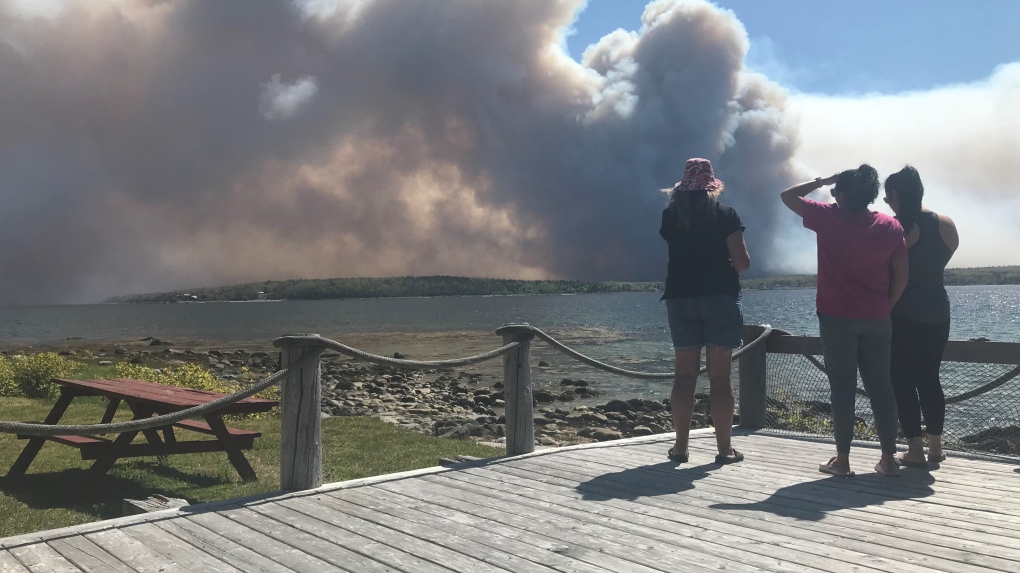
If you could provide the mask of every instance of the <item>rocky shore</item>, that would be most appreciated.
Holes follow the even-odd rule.
[[[413,431],[440,437],[498,443],[505,442],[504,392],[502,378],[491,369],[481,371],[445,369],[415,371],[356,361],[332,352],[325,352],[321,358],[322,394],[321,411],[323,416],[373,416]],[[534,391],[535,407],[534,418],[536,445],[553,446],[609,440],[667,432],[673,430],[668,399],[660,401],[647,399],[611,400],[596,405],[576,405],[571,402],[582,400],[589,404],[601,394],[596,384],[582,379],[560,379],[556,391],[548,389]],[[60,350],[58,354],[79,358],[89,354],[101,366],[123,361],[157,367],[188,363],[203,364],[223,380],[259,379],[278,370],[277,354],[260,350],[178,349],[157,339],[145,339],[144,348],[121,346]],[[706,427],[710,424],[708,395],[698,395],[692,427]]]
[[[439,437],[503,443],[506,431],[501,369],[488,362],[485,367],[415,371],[361,362],[329,351],[322,355],[322,394],[321,411],[323,416],[373,416],[410,430]],[[534,391],[535,407],[534,418],[536,445],[555,446],[673,432],[669,400],[634,399],[597,401],[601,394],[598,383],[576,378],[562,378],[556,383]],[[276,372],[278,354],[255,347],[226,350],[196,347],[184,349],[157,339],[146,339],[117,345],[95,345],[77,344],[74,348],[50,349],[63,355],[104,365],[125,361],[157,368],[187,363],[202,364],[221,379],[242,384]],[[769,398],[767,406],[770,428],[800,433],[831,435],[831,408],[827,402]],[[1016,456],[1020,454],[1020,428],[1009,426],[989,429],[956,438],[946,436],[955,448]],[[710,427],[708,395],[698,394],[691,428]],[[871,428],[860,419],[858,439],[873,439]]]
[[[448,369],[413,371],[353,361],[337,356],[325,355],[322,367],[323,392],[322,413],[328,416],[363,415],[375,416],[410,430],[446,438],[467,439],[499,443],[505,440],[504,395],[502,380],[494,375]],[[673,431],[668,400],[612,400],[596,406],[572,406],[572,400],[597,396],[599,391],[584,379],[562,379],[559,393],[539,390],[534,392],[535,406],[534,420],[537,445],[555,446],[596,441],[602,441]],[[696,411],[694,423],[700,428],[708,424],[707,396],[701,396]]]

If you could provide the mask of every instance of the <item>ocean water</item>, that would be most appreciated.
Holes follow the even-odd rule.
[[[656,293],[619,293],[611,294],[519,296],[490,296],[225,303],[143,304],[0,307],[0,347],[62,343],[74,338],[91,341],[122,341],[151,336],[184,344],[198,340],[206,343],[269,342],[283,333],[313,332],[341,341],[361,333],[404,333],[410,338],[423,334],[453,332],[491,333],[503,323],[528,322],[563,340],[581,352],[610,363],[636,370],[671,371],[672,352],[663,304]],[[982,336],[997,341],[1020,341],[1020,286],[974,286],[948,288],[953,307],[952,339],[962,340]],[[536,387],[556,387],[562,378],[580,378],[596,382],[606,396],[661,398],[669,394],[670,381],[632,380],[604,373],[566,358],[541,343],[535,343],[533,365],[545,360],[550,366],[534,369]],[[770,324],[796,334],[817,335],[817,322],[814,313],[814,290],[744,291],[744,323]],[[492,347],[499,346],[499,338],[492,334]],[[498,360],[487,367],[494,372],[498,367]]]

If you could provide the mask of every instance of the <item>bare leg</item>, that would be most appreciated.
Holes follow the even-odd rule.
[[[710,381],[710,402],[711,412],[719,454],[729,455],[732,448],[731,440],[734,411],[734,395],[731,382],[731,371],[732,349],[726,347],[708,346],[706,350],[707,371]]]
[[[674,381],[670,401],[673,422],[676,434],[674,452],[681,454],[685,453],[688,448],[689,435],[694,405],[695,388],[700,367],[700,348],[696,349],[679,349],[675,350],[676,364]]]
[[[926,461],[925,455],[923,449],[923,441],[921,437],[908,438],[908,452],[897,455],[897,459],[900,463],[911,464],[915,463],[924,464]]]
[[[840,453],[838,451],[836,455],[828,465],[829,467],[842,473],[846,473],[850,471],[849,453]]]
[[[928,435],[928,444],[929,452],[928,461],[941,461],[942,451],[941,435]]]
[[[899,475],[900,471],[900,467],[896,460],[896,455],[893,453],[883,453],[876,469],[880,468],[882,473],[888,476],[892,476]]]

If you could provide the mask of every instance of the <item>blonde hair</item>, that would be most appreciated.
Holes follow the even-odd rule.
[[[681,228],[688,229],[696,222],[702,221],[715,222],[717,211],[716,207],[718,198],[724,190],[721,184],[718,190],[711,192],[705,190],[697,191],[680,191],[675,188],[671,190],[662,190],[670,194],[670,205],[676,204],[678,213],[678,221]]]

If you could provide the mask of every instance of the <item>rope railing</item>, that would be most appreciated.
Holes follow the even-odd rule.
[[[269,376],[261,381],[227,396],[193,407],[169,414],[122,422],[102,424],[54,425],[20,422],[0,422],[0,433],[13,433],[29,436],[44,437],[62,435],[94,436],[102,434],[141,431],[164,427],[184,420],[201,416],[250,397],[276,384],[292,370],[306,366],[318,358],[318,352],[304,356],[300,361]],[[360,358],[374,363],[416,369],[466,366],[499,357],[517,347],[517,343],[508,344],[488,352],[458,359],[431,361],[421,361],[390,358],[371,354],[316,335],[291,335],[282,338],[288,341],[306,344],[323,349],[331,349],[346,355]]]
[[[980,387],[960,394],[956,396],[946,397],[945,400],[946,404],[955,404],[982,395],[1003,385],[1017,378],[1020,373],[1020,366],[1018,366]],[[803,354],[802,356],[823,373],[826,373],[824,363],[811,354]],[[856,391],[857,395],[870,399],[870,397],[865,389],[857,386]]]
[[[566,355],[588,365],[601,370],[627,377],[641,379],[673,379],[676,372],[644,372],[630,370],[614,366],[587,356],[573,349],[536,327],[525,324],[511,324],[502,328],[515,328],[533,333],[537,337],[545,341],[548,345]],[[772,326],[764,325],[764,331],[755,340],[743,346],[732,354],[732,360],[736,361],[744,353],[767,339],[772,331]],[[702,367],[699,372],[706,373],[706,367]]]
[[[14,433],[22,435],[42,437],[61,435],[93,436],[102,434],[149,430],[167,426],[183,420],[204,415],[252,396],[276,384],[293,369],[305,366],[313,360],[318,358],[318,354],[309,354],[295,364],[281,370],[261,381],[234,393],[198,406],[159,416],[122,422],[102,424],[56,425],[19,422],[0,422],[0,433]],[[424,369],[468,366],[503,356],[520,345],[515,341],[487,352],[461,358],[444,360],[414,360],[393,358],[372,354],[317,335],[289,335],[281,338],[291,343],[304,343],[309,346],[333,350],[342,354],[378,364],[411,369]],[[573,349],[536,327],[524,324],[514,324],[506,326],[529,331],[558,351],[585,364],[612,373],[637,379],[672,379],[675,372],[640,372],[617,367],[587,356]],[[771,326],[765,326],[765,330],[753,341],[733,353],[732,359],[737,360],[743,353],[764,341],[772,332]],[[703,366],[700,371],[706,372]]]
[[[304,342],[310,345],[332,350],[348,356],[357,358],[377,364],[412,369],[425,369],[468,366],[502,356],[518,346],[516,342],[507,344],[491,351],[462,358],[443,360],[413,360],[392,358],[368,353],[333,340],[314,335],[288,335],[282,339],[293,342]]]

